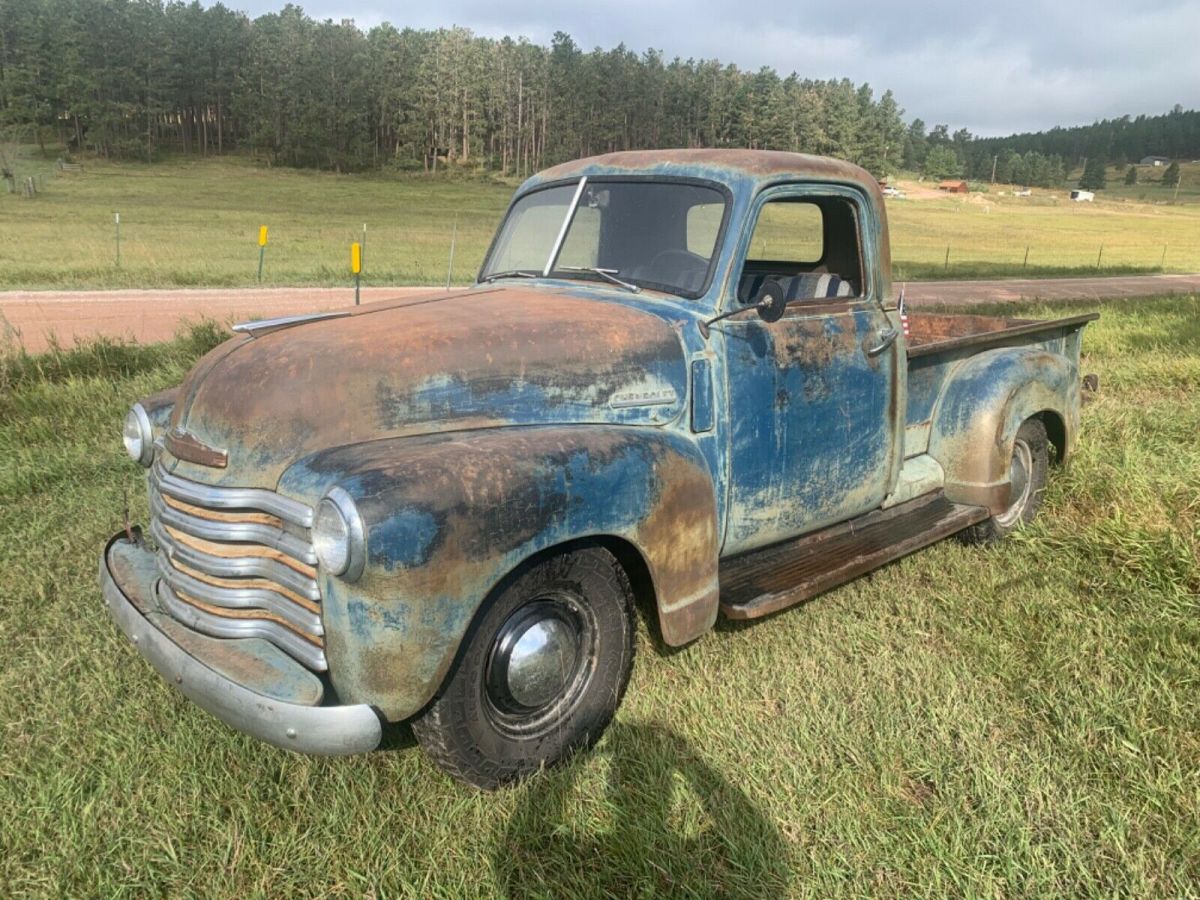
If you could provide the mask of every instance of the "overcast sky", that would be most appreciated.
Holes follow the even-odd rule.
[[[869,82],[879,92],[891,87],[909,119],[918,115],[930,126],[941,121],[985,136],[1030,131],[1127,114],[1166,112],[1178,102],[1186,108],[1200,108],[1200,0],[1065,0],[982,4],[951,0],[908,3],[871,0],[834,4],[795,0],[765,0],[756,4],[725,0],[617,0],[609,3],[530,0],[442,0],[424,4],[377,0],[311,0],[299,3],[313,18],[354,19],[363,29],[387,21],[399,27],[433,28],[460,24],[483,36],[522,36],[547,45],[555,31],[566,31],[586,50],[622,43],[638,52],[651,47],[663,50],[668,58],[716,58],[752,70],[771,65],[783,76],[795,70],[801,77],[840,78]],[[284,0],[224,0],[226,5],[256,14],[280,9]]]

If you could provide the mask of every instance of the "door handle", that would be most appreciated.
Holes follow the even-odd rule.
[[[894,343],[897,338],[899,333],[897,329],[889,328],[880,334],[879,339],[879,345],[865,350],[867,356],[874,357],[882,353],[886,350]]]

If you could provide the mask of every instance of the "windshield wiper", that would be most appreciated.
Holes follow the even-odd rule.
[[[616,277],[621,270],[596,267],[562,266],[558,266],[555,270],[575,272],[586,272],[598,275],[610,282],[626,289],[634,293],[640,293],[640,287],[636,285]]]
[[[497,279],[512,278],[535,278],[539,276],[535,273],[524,270],[507,270],[487,275],[482,281],[490,283]]]

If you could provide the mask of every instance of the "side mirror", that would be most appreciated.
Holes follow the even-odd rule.
[[[761,320],[769,324],[779,321],[786,310],[787,302],[782,284],[777,279],[768,279],[760,289],[755,306],[731,310],[708,320],[698,322],[698,328],[705,340],[709,338],[710,332],[709,327],[716,322],[752,310],[757,312]]]
[[[782,285],[778,281],[771,279],[764,284],[760,291],[758,300],[754,308],[758,313],[761,320],[767,323],[774,323],[781,319],[786,309],[787,303]]]

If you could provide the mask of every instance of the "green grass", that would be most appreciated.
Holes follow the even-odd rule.
[[[369,284],[437,284],[445,279],[455,232],[454,281],[464,283],[473,278],[516,183],[493,180],[386,174],[350,175],[259,167],[242,158],[176,160],[150,165],[85,160],[84,173],[62,174],[32,146],[7,145],[6,151],[18,175],[44,175],[46,190],[33,200],[0,191],[0,289],[232,286],[256,284],[259,225],[270,227],[263,277],[266,284],[346,284],[349,280],[349,247],[368,225],[364,280]],[[1200,182],[1200,167],[1186,166],[1180,203],[1136,202],[1115,186],[1092,205],[1070,203],[1065,190],[1038,192],[1022,199],[996,190],[963,198],[909,199],[888,201],[896,280],[1200,271],[1200,206],[1190,185]],[[114,212],[121,214],[121,266],[116,265]],[[1154,201],[1163,190],[1144,185]]]
[[[486,795],[461,788],[428,763],[401,728],[390,751],[336,761],[293,756],[232,732],[183,700],[124,642],[101,608],[95,574],[97,553],[120,525],[125,497],[144,520],[143,480],[119,447],[120,420],[132,399],[175,382],[219,332],[207,326],[153,350],[106,343],[40,357],[11,356],[0,370],[0,561],[6,591],[0,623],[0,881],[10,895],[648,896],[788,896],[949,894],[979,896],[1195,896],[1200,882],[1200,625],[1200,296],[1109,303],[1086,333],[1084,370],[1100,373],[1101,391],[1083,410],[1083,437],[1074,464],[1053,476],[1039,522],[1004,545],[985,550],[946,542],[750,628],[724,625],[683,651],[664,653],[641,623],[632,683],[615,725],[594,752],[511,790]],[[1059,306],[1004,307],[1006,315],[1064,315]]]
[[[1106,188],[1098,195],[1110,199],[1120,199],[1149,203],[1194,203],[1200,200],[1200,163],[1180,161],[1181,180],[1177,192],[1174,186],[1167,186],[1162,183],[1167,166],[1158,167],[1135,165],[1140,183],[1127,186],[1124,182],[1128,166],[1109,166],[1106,170]],[[1080,169],[1071,173],[1068,180],[1073,184],[1077,183],[1082,173]]]
[[[314,171],[263,168],[237,157],[149,164],[85,161],[84,173],[58,174],[29,147],[9,152],[19,173],[45,171],[46,190],[33,199],[0,193],[0,289],[224,286],[257,284],[259,225],[269,226],[263,284],[347,284],[351,243],[362,239],[362,224],[367,224],[365,271],[368,284],[430,284],[445,280],[453,237],[455,281],[473,279],[514,186],[494,180],[390,175],[338,175]],[[117,268],[114,214],[120,212],[120,264]]]

